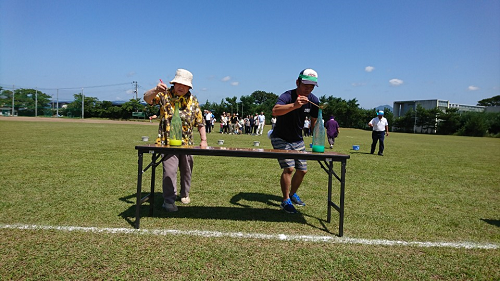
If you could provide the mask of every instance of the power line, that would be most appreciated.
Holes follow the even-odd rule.
[[[92,88],[100,88],[118,86],[125,85],[129,85],[132,83],[128,82],[126,83],[110,84],[106,85],[88,86],[71,87],[51,88],[46,88],[38,87],[39,90],[69,90],[87,88],[85,89]],[[0,87],[1,86],[5,89],[14,89],[10,83],[10,85],[6,84],[0,83]],[[19,89],[21,88],[26,89],[31,87],[15,87]]]

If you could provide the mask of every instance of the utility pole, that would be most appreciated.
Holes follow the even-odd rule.
[[[81,92],[82,100],[82,109],[81,118],[84,119],[84,92],[83,87]]]
[[[56,117],[59,117],[58,110],[59,105],[58,104],[58,90],[57,88],[56,103]]]
[[[35,117],[37,117],[37,89],[36,87],[35,100]]]
[[[135,84],[135,97],[137,101],[138,95],[138,86],[137,81],[134,81],[131,83]]]
[[[12,98],[12,116],[14,116],[14,101],[15,89],[15,85],[13,85]]]

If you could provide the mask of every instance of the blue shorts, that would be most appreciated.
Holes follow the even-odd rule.
[[[271,142],[274,149],[285,150],[290,150],[305,151],[305,146],[303,140],[291,143],[287,142],[280,138],[271,138]],[[300,170],[307,171],[307,164],[306,160],[296,159],[278,159],[279,164],[282,169],[289,168],[294,168]]]

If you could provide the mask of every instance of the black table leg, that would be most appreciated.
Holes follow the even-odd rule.
[[[139,151],[138,154],[138,172],[137,183],[136,204],[136,211],[135,228],[139,230],[140,224],[140,214],[141,200],[142,178],[143,170],[142,172],[143,160],[143,153]]]
[[[330,223],[331,221],[331,208],[333,207],[332,204],[332,188],[333,170],[333,162],[331,161],[329,162],[328,163],[328,199],[327,218],[327,222]]]
[[[153,154],[152,158],[152,162],[155,164],[152,166],[151,183],[151,192],[149,196],[150,210],[149,214],[152,218],[153,215],[154,205],[154,201],[155,183],[155,179],[156,173],[155,175],[156,168],[159,163],[156,163],[156,159],[160,156],[156,156],[156,154]]]
[[[340,197],[339,224],[339,236],[342,237],[343,235],[344,214],[344,209],[345,189],[345,183],[346,165],[346,161],[342,161],[341,164],[341,184]]]

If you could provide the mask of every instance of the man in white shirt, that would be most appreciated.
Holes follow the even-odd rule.
[[[372,154],[374,154],[377,142],[377,141],[381,141],[379,143],[379,148],[378,155],[383,156],[384,146],[384,138],[389,135],[388,128],[388,123],[387,118],[383,117],[384,113],[385,112],[381,110],[377,112],[377,117],[373,118],[368,124],[369,126],[373,128],[372,135],[371,155]]]
[[[206,133],[211,133],[212,125],[212,115],[211,111],[207,110],[205,110],[205,120],[206,124],[205,125]]]
[[[257,135],[262,135],[264,126],[265,124],[265,116],[263,112],[260,113],[262,114],[258,115],[259,123],[257,131]]]

